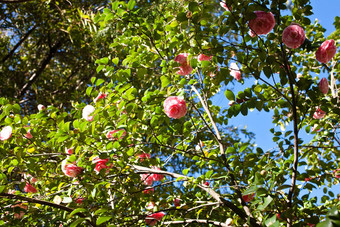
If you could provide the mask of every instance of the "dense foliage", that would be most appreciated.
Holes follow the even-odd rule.
[[[330,186],[340,183],[338,123],[340,111],[337,91],[340,19],[335,17],[336,30],[328,37],[324,37],[324,28],[316,21],[311,23],[312,7],[308,0],[278,1],[261,0],[227,1],[206,0],[167,1],[24,1],[18,4],[14,1],[1,5],[0,67],[1,71],[0,156],[1,160],[0,187],[0,224],[4,226],[151,226],[155,225],[242,226],[337,226],[340,219],[338,196],[330,190],[324,190],[321,201],[307,193],[323,185]],[[228,119],[242,115],[246,116],[254,109],[273,113],[273,123],[279,126],[271,129],[276,147],[267,151],[257,147],[252,133],[228,125]],[[223,89],[230,102],[221,107],[213,104],[211,99]],[[315,137],[310,141],[305,141],[299,136],[303,130]],[[238,91],[235,85],[250,81],[252,86]],[[321,80],[319,73],[323,73],[327,77]]]

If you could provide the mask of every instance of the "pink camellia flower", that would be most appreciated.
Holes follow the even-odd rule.
[[[326,112],[325,112],[319,108],[314,112],[313,117],[315,119],[322,119],[326,114]]]
[[[150,225],[148,226],[153,226],[159,221],[161,221],[165,214],[164,212],[157,212],[159,213],[155,213],[147,216],[145,219],[146,224]]]
[[[144,191],[143,189],[143,194],[150,194],[154,192],[154,188],[152,187],[147,187]]]
[[[166,115],[171,118],[178,119],[186,115],[187,109],[186,102],[182,99],[176,96],[169,96],[164,102],[164,104],[163,104]]]
[[[212,58],[212,56],[208,56],[203,54],[200,54],[197,59],[199,61],[210,61]]]
[[[174,60],[175,61],[181,64],[180,69],[181,70],[177,71],[177,74],[182,75],[187,75],[191,73],[193,69],[192,68],[188,62],[187,63],[187,58],[189,54],[185,53],[183,53],[178,55],[177,55]]]
[[[117,135],[119,135],[120,131],[123,131],[122,134],[119,139],[123,139],[126,135],[126,131],[123,129],[119,129],[115,130],[112,130],[108,132],[107,133],[106,135],[107,139],[112,140],[117,140]]]
[[[329,86],[328,81],[326,78],[322,78],[319,83],[318,86],[320,90],[323,94],[327,94],[329,90]]]
[[[75,199],[75,203],[80,204],[82,204],[85,199],[86,198],[78,197]]]
[[[174,201],[174,206],[176,207],[180,207],[181,205],[181,199],[179,198],[175,198]]]
[[[91,162],[96,163],[95,170],[98,174],[99,173],[101,169],[107,169],[107,172],[109,172],[109,170],[112,166],[112,164],[111,162],[111,166],[107,166],[107,161],[108,163],[109,159],[103,159],[97,158],[95,159]]]
[[[187,64],[187,58],[189,54],[187,53],[182,53],[178,55],[177,55],[174,60],[175,61],[181,64]]]
[[[138,157],[141,162],[145,161],[143,160],[146,159],[150,159],[151,157],[151,155],[147,153],[141,153],[143,154],[139,154]]]
[[[220,4],[220,6],[226,10],[226,11],[230,11],[230,10],[226,4],[226,3],[221,1]]]
[[[333,39],[329,40],[327,40],[321,44],[321,45],[316,52],[316,58],[319,62],[324,63],[328,63],[334,56],[336,54],[337,48]]]
[[[253,19],[249,21],[249,27],[255,34],[259,35],[263,34],[267,34],[274,28],[275,24],[275,19],[272,13],[270,12],[258,11],[253,12],[256,14],[256,18]]]
[[[30,139],[34,138],[33,137],[31,133],[30,132],[31,129],[28,129],[27,134],[26,132],[25,138]]]
[[[240,79],[241,81],[242,76],[241,78],[241,73],[239,68],[237,64],[233,62],[234,63],[231,63],[229,68],[230,72],[230,76],[231,74],[235,79],[239,81]]]
[[[65,152],[68,154],[73,154],[74,153],[74,149],[72,148],[65,148]]]
[[[251,194],[247,195],[242,196],[242,197],[245,203],[246,202],[250,202],[252,199],[253,201],[253,199],[255,195],[254,192],[253,194],[249,195]]]
[[[37,189],[33,187],[33,186],[26,182],[26,184],[24,188],[24,191],[27,193],[37,193]]]
[[[140,175],[141,177],[142,182],[143,180],[143,184],[151,186],[153,183],[154,179],[152,174],[142,174]]]
[[[64,168],[65,170],[64,172],[66,176],[73,177],[75,177],[83,172],[83,168],[81,167],[79,167],[74,164],[66,164]]]
[[[99,100],[104,99],[107,95],[104,93],[100,92],[96,98],[94,99],[94,103],[95,103]]]
[[[340,179],[340,169],[337,169],[333,171],[335,177],[339,179]]]
[[[93,121],[94,116],[90,116],[95,110],[95,108],[91,105],[86,105],[83,110],[82,112],[82,116],[85,120],[89,121]]]
[[[10,138],[12,134],[12,127],[10,126],[5,126],[0,132],[0,140],[4,141]]]
[[[164,175],[162,174],[152,174],[152,177],[154,181],[161,181],[164,177]],[[162,170],[160,168],[153,166],[150,168],[157,170]]]
[[[39,111],[45,110],[46,108],[44,105],[40,104],[39,104],[37,108],[38,108]]]
[[[204,184],[205,186],[209,186],[209,182],[205,182]]]
[[[20,211],[20,213],[14,213],[14,218],[17,219],[21,219],[25,214],[25,212],[24,211]],[[10,206],[14,209],[16,207],[18,207],[22,209],[27,210],[28,206],[21,204],[18,204]]]
[[[296,24],[293,24],[284,29],[284,30],[282,34],[282,40],[285,45],[290,48],[297,48],[301,46],[304,43],[305,39],[305,34],[304,29],[300,26]]]
[[[184,76],[189,74],[191,73],[193,69],[192,68],[189,64],[183,64],[179,67],[180,69],[181,70],[177,71],[177,74]]]

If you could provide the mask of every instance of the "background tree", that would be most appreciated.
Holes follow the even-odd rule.
[[[321,226],[338,225],[338,201],[333,192],[325,190],[319,204],[317,198],[301,192],[326,184],[330,186],[339,182],[337,123],[338,116],[337,73],[337,51],[339,20],[335,18],[336,29],[325,45],[322,26],[309,20],[312,8],[309,1],[293,1],[287,6],[286,1],[188,1],[132,1],[115,1],[96,12],[77,10],[77,5],[72,6],[69,13],[75,24],[82,22],[75,37],[58,28],[58,40],[47,44],[49,53],[56,48],[61,52],[70,53],[70,62],[66,56],[57,58],[57,51],[42,72],[71,72],[75,70],[84,84],[64,97],[56,94],[57,100],[45,108],[40,105],[38,114],[22,114],[33,110],[34,104],[21,107],[10,98],[0,98],[2,130],[0,134],[1,179],[0,194],[4,201],[1,205],[2,225],[37,225],[144,226],[162,225],[261,226],[310,226],[326,220]],[[255,146],[253,133],[228,126],[228,119],[241,114],[245,116],[255,108],[259,111],[273,111],[273,121],[282,129],[272,128],[273,141],[277,143],[277,148],[267,151]],[[90,39],[86,55],[91,59],[96,59],[96,65],[86,65],[86,75],[91,75],[87,67],[95,69],[97,74],[89,80],[81,79],[77,65],[83,58],[73,53],[73,43],[86,43],[86,37]],[[223,87],[227,87],[225,94],[230,101],[230,107],[225,111],[212,104],[211,98]],[[19,71],[22,56],[29,53],[23,46],[10,58],[14,65],[4,64],[5,70]],[[254,85],[240,91],[234,91],[233,84],[254,81]],[[301,129],[314,134],[313,140],[304,142],[300,135]],[[316,74],[322,70],[329,74],[330,87],[327,81],[320,82]],[[47,92],[56,89],[41,85],[36,79],[29,87],[45,88]],[[34,99],[34,88],[24,94],[37,105],[40,99]],[[30,37],[34,34],[35,23],[25,28]],[[3,36],[2,43],[14,44],[8,36]],[[7,87],[15,89],[20,98],[20,91],[13,84]],[[26,18],[19,11],[14,18]],[[47,84],[45,77],[40,77],[40,83]],[[33,75],[38,75],[37,67],[32,69]],[[288,124],[293,130],[283,131]],[[58,88],[62,82],[56,80],[55,84]],[[31,2],[21,6],[32,7]],[[281,13],[289,7],[290,13]]]

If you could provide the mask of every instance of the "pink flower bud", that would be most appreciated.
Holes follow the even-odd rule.
[[[226,11],[230,11],[230,10],[226,4],[226,3],[221,1],[220,4],[220,6],[226,10]]]
[[[126,131],[123,129],[116,129],[118,130],[114,130],[107,132],[106,137],[108,138],[106,139],[113,140],[117,140],[117,137],[121,131],[123,131],[122,134],[119,139],[121,140],[122,139],[126,136]]]
[[[45,110],[46,108],[44,105],[40,104],[39,104],[37,108],[38,108],[39,111]]]
[[[30,132],[31,129],[28,129],[27,134],[26,132],[25,138],[30,139],[34,138],[33,137],[31,133]]]
[[[89,121],[93,121],[94,116],[90,116],[95,110],[95,108],[91,105],[86,105],[83,110],[82,112],[82,116],[85,120]]]
[[[316,58],[319,62],[327,64],[334,56],[336,54],[337,48],[333,39],[329,40],[327,40],[321,44],[321,45],[316,52]]]
[[[99,100],[104,99],[107,95],[101,92],[100,92],[96,98],[94,99],[94,103],[95,103]]]
[[[26,173],[28,174],[24,173],[24,179],[29,180],[32,184],[33,182],[33,184],[37,182],[37,179],[32,176],[33,175]]]
[[[255,33],[251,30],[249,30],[248,33],[250,36],[251,37],[253,38],[256,37],[256,33]]]
[[[6,126],[1,130],[0,135],[0,140],[4,141],[5,140],[9,139],[11,137],[12,133],[12,127],[10,126]]]
[[[325,112],[319,108],[314,112],[313,117],[315,119],[322,119],[326,114],[326,112]]]
[[[187,109],[186,102],[182,99],[178,97],[174,96],[169,96],[164,102],[164,104],[163,104],[166,115],[171,118],[178,119],[185,116]]]
[[[68,154],[73,154],[74,153],[74,149],[72,148],[65,148],[65,152]]]
[[[326,78],[322,78],[319,83],[318,85],[320,90],[323,94],[327,94],[329,90],[329,86],[328,81]]]
[[[209,186],[209,182],[205,182],[204,184],[205,186]]]
[[[75,199],[75,203],[80,204],[82,204],[85,199],[86,198],[78,197]]]
[[[251,194],[247,195],[242,196],[242,197],[245,203],[246,202],[250,202],[252,199],[253,201],[253,199],[255,195],[255,193],[252,194],[250,195]]]
[[[151,157],[151,155],[147,153],[141,153],[143,154],[139,154],[138,157],[141,163],[142,161],[143,163],[144,159],[150,159]]]
[[[37,189],[32,186],[28,183],[26,181],[26,184],[24,188],[24,191],[27,193],[37,193]]]
[[[282,40],[285,45],[290,48],[297,48],[301,46],[304,42],[305,38],[305,33],[303,29],[303,28],[296,24],[293,24],[284,29],[284,30],[282,34]]]
[[[152,174],[152,177],[154,181],[161,181],[164,177],[164,175],[162,174]],[[157,170],[162,170],[160,168],[153,166],[150,168]]]
[[[333,171],[335,177],[339,179],[340,179],[340,169],[337,169]]]
[[[212,56],[208,56],[203,54],[200,54],[197,59],[199,61],[210,61],[212,58]]]
[[[230,72],[230,75],[234,77],[235,79],[239,81],[240,79],[241,81],[242,76],[241,78],[241,73],[239,68],[237,64],[233,62],[234,63],[231,63],[229,68]]]
[[[74,164],[66,164],[64,168],[65,168],[65,172],[64,172],[66,176],[73,177],[75,177],[83,172],[83,168],[81,167],[79,167]]]
[[[145,219],[146,224],[150,225],[151,226],[155,226],[153,225],[157,224],[158,221],[161,221],[165,214],[164,212],[157,212],[159,213],[155,213],[147,216]]]
[[[144,191],[143,189],[143,194],[150,194],[154,192],[154,188],[152,187],[147,187]]]
[[[255,11],[254,13],[256,14],[256,18],[253,19],[249,21],[249,27],[252,31],[258,35],[265,34],[267,34],[274,28],[275,24],[275,19],[272,13],[271,12]]]
[[[175,198],[174,201],[174,206],[176,207],[180,207],[181,205],[181,199],[179,198]]]

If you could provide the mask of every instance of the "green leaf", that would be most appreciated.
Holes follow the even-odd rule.
[[[71,223],[70,227],[75,227],[79,224],[86,220],[85,218],[80,218],[75,221]]]
[[[185,169],[182,171],[183,175],[187,175],[190,169],[191,168],[186,168],[188,169]]]
[[[99,217],[96,222],[96,225],[100,225],[105,222],[111,219],[113,217],[111,216],[102,216],[104,217]]]
[[[263,210],[273,201],[273,198],[271,196],[267,196],[264,200],[264,203],[258,206],[258,210],[262,211]]]
[[[169,85],[171,81],[170,80],[167,76],[161,76],[160,80],[161,78],[162,87],[165,87]]]
[[[86,212],[88,210],[84,208],[78,208],[74,210],[68,215],[71,217],[75,214],[78,213],[82,212]]]
[[[127,5],[127,8],[130,10],[132,10],[134,7],[136,3],[135,4],[135,0],[130,0]]]
[[[209,170],[205,175],[206,178],[210,178],[214,171],[213,170]]]
[[[225,93],[226,98],[231,101],[235,101],[235,97],[234,93],[230,90],[226,90]]]

